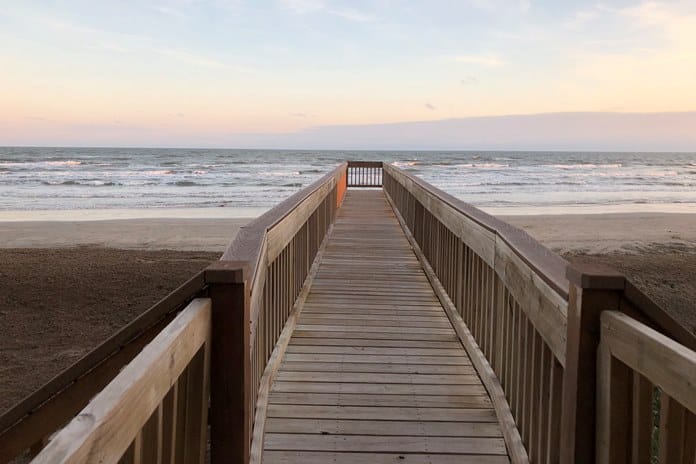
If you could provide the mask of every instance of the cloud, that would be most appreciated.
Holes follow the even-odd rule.
[[[327,11],[328,13],[342,18],[350,21],[359,22],[367,22],[374,21],[374,17],[370,15],[363,13],[353,9],[328,9]]]
[[[563,22],[563,26],[569,29],[577,29],[596,19],[600,16],[600,12],[598,7],[593,7],[595,8],[589,9],[576,11],[571,17]]]
[[[532,5],[530,0],[517,0],[513,1],[509,0],[467,0],[468,4],[476,9],[488,11],[502,11],[509,12],[510,10],[519,11],[526,13],[530,10]]]
[[[282,7],[296,14],[301,14],[324,13],[338,17],[349,21],[358,22],[367,22],[374,21],[375,18],[371,15],[352,8],[342,8],[334,7],[322,0],[280,0],[279,2]]]
[[[317,11],[324,10],[326,7],[325,3],[321,0],[280,0],[279,4],[284,8],[298,14],[303,14],[312,13]]]
[[[173,58],[183,63],[191,65],[219,69],[226,69],[240,71],[239,67],[211,57],[182,49],[170,48],[152,48],[153,52],[164,56]]]
[[[504,65],[503,61],[495,55],[459,55],[455,56],[452,56],[447,59],[457,62],[462,63],[477,65],[487,67],[499,67]]]
[[[152,6],[152,10],[153,9],[166,16],[173,17],[179,19],[185,19],[186,15],[182,12],[176,9],[166,6]]]

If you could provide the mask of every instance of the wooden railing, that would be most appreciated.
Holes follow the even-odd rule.
[[[383,162],[363,161],[348,161],[347,184],[348,187],[382,187]]]
[[[252,434],[259,395],[269,387],[260,383],[265,369],[321,244],[335,218],[337,209],[342,201],[347,183],[347,164],[343,163],[318,181],[294,195],[242,229],[219,261],[206,269],[206,280],[213,303],[212,322],[211,396],[211,458],[213,463],[249,462],[252,442]]]
[[[384,164],[384,189],[417,252],[423,255],[424,266],[460,337],[465,344],[493,400],[513,462],[584,463],[594,462],[595,432],[596,353],[599,342],[599,316],[603,310],[619,310],[649,325],[692,349],[696,344],[695,338],[627,281],[624,276],[610,269],[593,266],[571,265],[520,230],[463,202],[392,165]]]
[[[64,428],[58,432],[32,462],[38,464],[97,462],[120,462],[143,463],[171,462],[204,463],[207,443],[207,423],[209,388],[208,379],[211,327],[211,302],[208,298],[194,300],[171,322]]]
[[[601,316],[601,332],[598,363],[597,404],[597,463],[652,463],[692,463],[696,462],[696,395],[694,391],[696,384],[696,351],[691,350],[630,317],[616,311],[604,311]],[[659,414],[658,426],[654,426],[654,414]]]
[[[69,421],[85,407],[93,397],[107,385],[118,373],[127,364],[196,296],[205,295],[205,284],[203,272],[194,276],[176,290],[146,311],[111,337],[5,413],[0,418],[0,463],[6,463],[25,453],[35,454],[43,448],[49,436]]]
[[[644,462],[653,397],[662,402],[658,442],[660,462],[687,462],[694,455],[694,356],[696,338],[615,271],[595,266],[571,265],[516,228],[486,214],[389,164],[346,162],[243,228],[219,261],[215,263],[0,418],[0,462],[7,462],[28,448],[39,452],[49,436],[70,420],[37,457],[37,462],[75,462],[81,459],[132,462],[203,462],[209,417],[211,462],[255,462],[254,422],[263,419],[263,406],[272,378],[268,374],[279,357],[279,336],[288,337],[295,305],[348,186],[383,186],[390,203],[492,398],[512,462],[584,463],[631,456],[632,462]],[[368,180],[349,181],[353,169],[373,169]],[[208,415],[208,386],[211,407]]]
[[[196,296],[208,296],[212,299],[210,357],[213,368],[211,376],[200,370],[199,354],[174,387],[182,389],[192,382],[191,376],[197,376],[196,382],[211,382],[210,438],[212,462],[248,462],[257,397],[264,369],[311,265],[343,199],[347,185],[347,167],[345,163],[242,228],[221,259],[192,279],[0,418],[0,463],[8,462],[31,448],[31,454],[36,454],[46,445],[49,436],[69,421],[65,430],[81,429],[94,404],[89,402],[98,392],[111,391],[121,368],[128,369],[142,349],[164,330],[181,309]],[[132,434],[129,444],[133,450],[150,440],[155,417],[151,415],[145,418],[147,423],[119,422],[129,431],[118,439],[121,445]],[[192,430],[195,424],[189,424],[186,432],[196,444],[199,436],[206,438],[206,425],[202,423]],[[173,393],[169,391],[163,398],[157,414],[164,418]],[[135,403],[110,404],[115,410],[131,409]],[[148,372],[158,372],[152,368],[141,367],[142,372],[149,381]],[[85,440],[101,446],[96,434]],[[132,450],[124,455],[125,462],[138,453]],[[54,437],[46,450],[56,449]],[[152,448],[145,447],[143,453],[150,453]],[[184,462],[202,462],[192,458]],[[161,453],[169,453],[158,445]],[[187,447],[186,456],[193,456]]]

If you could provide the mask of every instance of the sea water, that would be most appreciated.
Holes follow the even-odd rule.
[[[35,212],[33,217],[51,211],[86,212],[99,210],[104,217],[166,215],[174,211],[200,211],[192,217],[255,216],[319,177],[343,160],[378,160],[391,163],[476,206],[495,214],[662,211],[677,212],[696,212],[696,153],[642,153],[475,151],[448,152],[362,151],[313,151],[106,148],[48,148],[0,147],[0,220],[20,211]],[[220,213],[206,213],[214,208]]]

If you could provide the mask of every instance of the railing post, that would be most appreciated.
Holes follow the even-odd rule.
[[[205,270],[205,280],[209,287],[209,293],[212,300],[211,357],[210,369],[211,379],[210,389],[211,395],[210,422],[211,464],[230,463],[248,463],[252,430],[252,414],[250,402],[251,388],[250,353],[250,328],[249,293],[246,282],[248,271],[245,263],[222,261],[216,261]]]
[[[600,315],[603,310],[619,310],[621,298],[625,283],[624,275],[610,268],[601,265],[573,263],[567,268],[567,277],[569,281],[569,298],[567,319],[566,360],[564,372],[561,417],[560,462],[565,464],[578,463],[591,463],[595,461],[596,392],[597,364],[597,353],[600,337]]]

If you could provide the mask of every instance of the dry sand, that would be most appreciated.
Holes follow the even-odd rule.
[[[225,219],[130,219],[87,221],[40,221],[0,222],[0,248],[26,248],[35,247],[40,248],[86,246],[99,246],[126,249],[157,249],[211,251],[223,251],[236,234],[240,227],[250,220],[245,218]]]
[[[218,256],[246,219],[129,219],[80,222],[50,221],[0,222],[0,290],[0,325],[3,335],[0,339],[0,412],[45,382]],[[696,330],[696,216],[679,214],[633,214],[505,217],[513,224],[526,230],[544,244],[568,257],[597,260],[618,268],[691,330]]]
[[[620,214],[594,214],[527,216],[502,216],[501,218],[514,225],[525,230],[542,243],[557,252],[564,253],[603,254],[620,252],[635,253],[648,251],[657,246],[696,252],[696,214],[660,213],[622,213]]]

